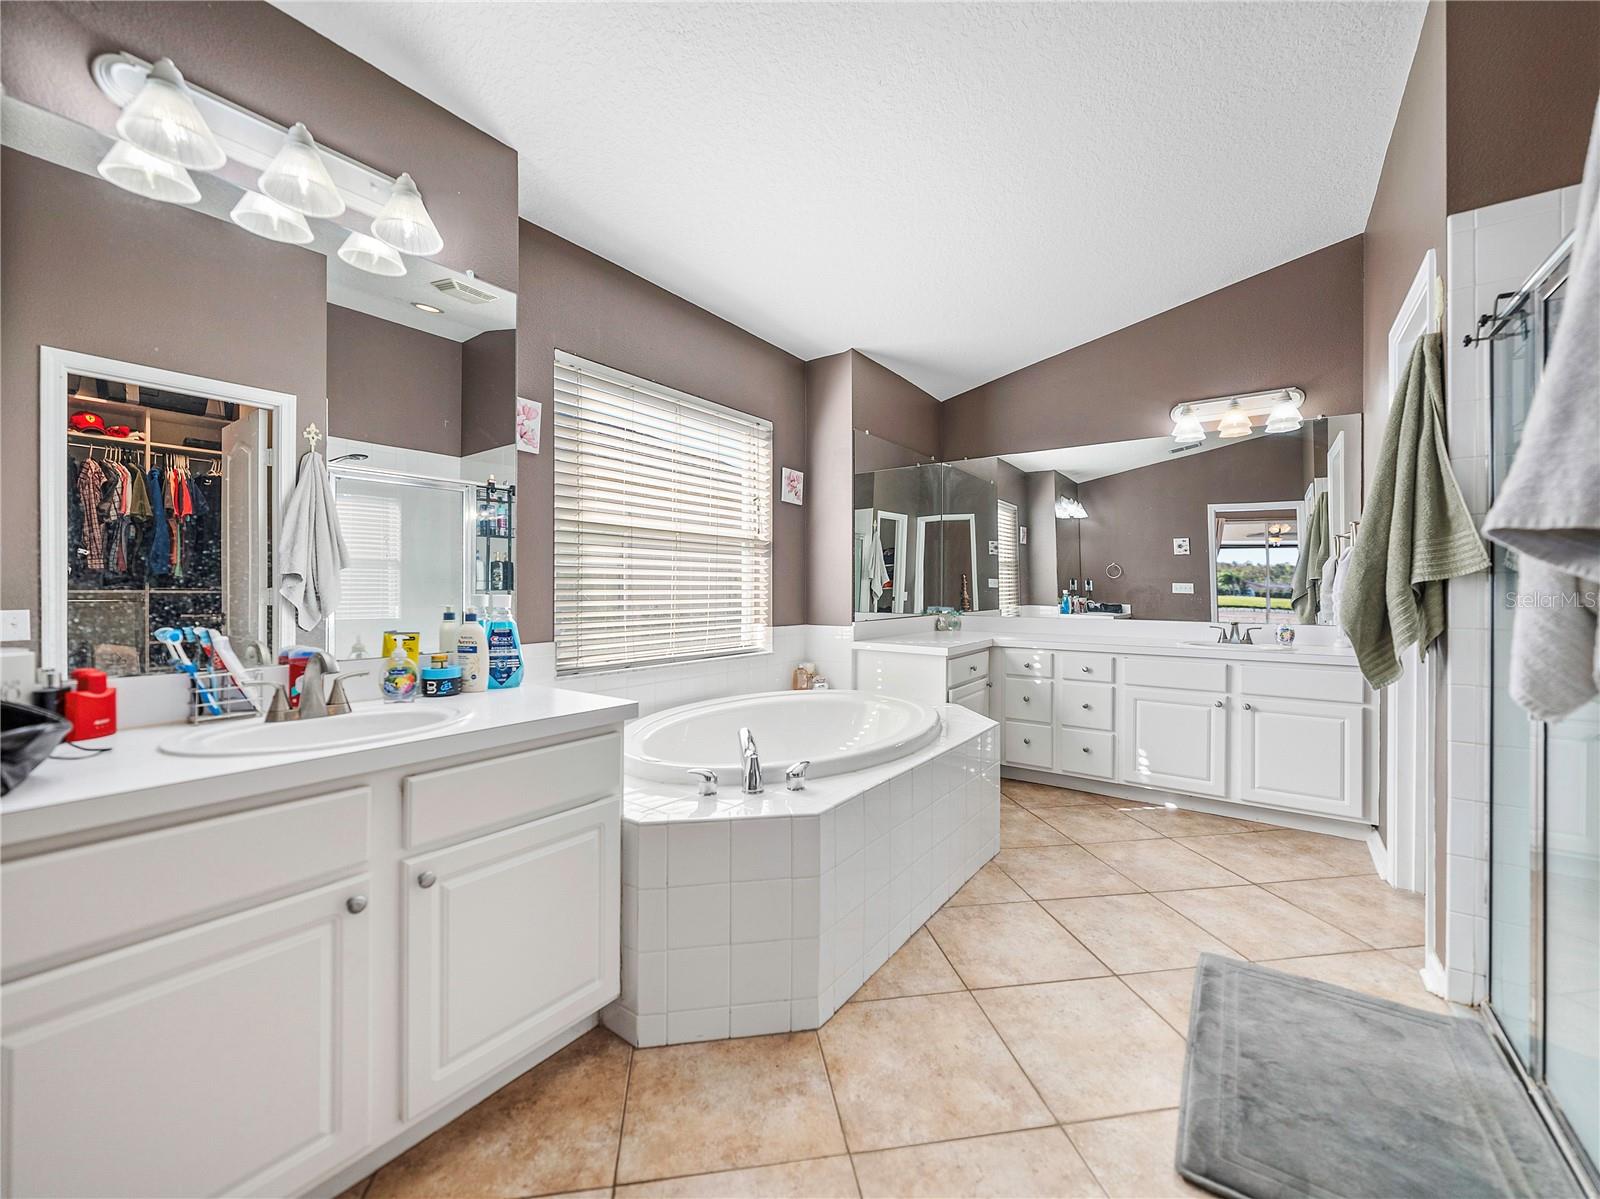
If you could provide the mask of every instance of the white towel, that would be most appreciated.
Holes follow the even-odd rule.
[[[1513,464],[1485,521],[1484,533],[1519,554],[1519,591],[1513,624],[1510,689],[1515,700],[1537,719],[1554,720],[1566,716],[1600,692],[1600,643],[1595,594],[1600,590],[1600,335],[1600,143],[1600,109],[1598,105],[1581,186],[1565,308]]]
[[[337,608],[340,597],[340,573],[348,563],[349,553],[341,532],[329,476],[321,456],[309,451],[301,459],[296,484],[284,511],[278,557],[280,574],[279,593],[295,608],[298,626],[305,631],[314,629]]]
[[[874,531],[868,544],[867,554],[868,560],[864,565],[864,569],[871,595],[872,606],[875,610],[877,601],[890,581],[890,576],[885,565],[883,547],[879,533]]]

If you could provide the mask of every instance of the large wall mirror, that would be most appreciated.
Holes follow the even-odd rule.
[[[1292,604],[1296,569],[1308,545],[1331,553],[1359,516],[1361,417],[1350,415],[1308,419],[1291,432],[1269,433],[1257,426],[1247,435],[1181,447],[1167,437],[1048,449],[939,464],[860,431],[856,436],[854,610],[858,619],[921,614],[938,607],[1011,615],[1062,615],[1064,595],[1078,616],[1099,619],[1313,623],[1315,611]]]
[[[10,304],[29,306],[6,356],[39,354],[39,487],[7,487],[6,565],[9,574],[38,552],[39,664],[60,669],[93,666],[118,677],[169,670],[169,658],[153,632],[164,626],[210,627],[226,633],[247,661],[270,661],[278,648],[296,641],[376,654],[387,629],[432,630],[445,606],[513,606],[515,294],[426,258],[390,253],[384,263],[348,253],[347,238],[366,218],[310,220],[292,242],[265,239],[241,226],[235,211],[255,194],[232,173],[192,173],[193,202],[165,203],[112,186],[101,169],[114,142],[96,129],[7,96],[0,131],[22,204],[7,198],[7,256],[24,260]],[[335,612],[308,630],[278,594],[274,567],[281,514],[315,422],[350,552]],[[205,323],[146,299],[176,290],[211,309]],[[76,241],[55,272],[38,230],[48,222],[54,235]],[[8,587],[8,606],[31,606],[19,583]]]

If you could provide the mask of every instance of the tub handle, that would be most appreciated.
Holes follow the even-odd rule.
[[[803,760],[793,764],[786,769],[784,777],[786,789],[792,791],[801,791],[805,789],[806,773],[810,764],[810,760]]]
[[[686,772],[698,779],[698,793],[702,796],[709,796],[716,795],[718,791],[718,777],[715,770],[707,768],[692,768]]]

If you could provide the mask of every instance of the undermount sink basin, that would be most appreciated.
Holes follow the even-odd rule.
[[[208,757],[302,752],[400,740],[435,731],[466,720],[469,714],[447,707],[397,706],[362,710],[336,716],[268,724],[259,719],[224,722],[191,730],[165,741],[159,747],[162,752],[178,756]]]
[[[1195,647],[1213,649],[1217,648],[1254,650],[1262,652],[1283,652],[1291,650],[1293,646],[1285,646],[1270,642],[1259,643],[1251,642],[1228,643],[1211,640],[1191,640],[1177,642],[1181,647]]]

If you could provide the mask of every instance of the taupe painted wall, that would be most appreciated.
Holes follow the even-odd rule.
[[[1208,558],[1207,506],[1211,503],[1244,503],[1299,500],[1306,489],[1299,436],[1254,437],[1244,443],[1078,484],[1078,497],[1088,512],[1088,519],[1072,522],[1080,528],[1083,576],[1094,581],[1094,597],[1101,602],[1132,603],[1135,619],[1209,620],[1211,567]],[[1189,537],[1190,555],[1173,555],[1172,538]],[[1172,595],[1172,582],[1190,582],[1196,587],[1193,595]],[[1104,569],[1112,560],[1124,567],[1121,579],[1107,579]]]
[[[558,348],[774,422],[774,622],[780,626],[806,622],[807,555],[806,516],[817,496],[808,484],[806,508],[778,502],[777,467],[806,468],[805,370],[800,360],[651,283],[535,225],[522,221],[516,376],[518,393],[544,404],[541,455],[519,454],[518,611],[525,641],[549,641],[553,634],[553,354]],[[848,517],[850,494],[847,473],[841,499]],[[848,536],[839,547],[848,568]],[[850,445],[847,413],[843,444]],[[847,599],[848,583],[840,589],[841,600]]]
[[[463,344],[336,305],[327,305],[327,364],[328,432],[338,436],[457,456],[462,452],[462,411]]]
[[[95,87],[89,71],[90,60],[101,52],[127,51],[145,59],[170,56],[189,80],[285,126],[305,120],[318,142],[392,176],[411,172],[446,243],[438,261],[459,269],[470,269],[497,286],[515,289],[518,280],[517,215],[517,157],[514,151],[266,3],[255,0],[216,3],[158,2],[150,3],[6,3],[3,8],[4,36],[0,44],[0,72],[9,94],[110,134],[118,111]]]
[[[850,352],[852,421],[855,427],[931,456],[938,455],[942,406],[939,401],[907,380],[858,351]]]
[[[1179,402],[1291,385],[1306,390],[1305,415],[1360,412],[1362,397],[1362,242],[1358,236],[1330,246],[983,385],[947,401],[941,435],[943,458],[975,457],[1170,434],[1170,409]]]
[[[462,344],[461,411],[461,454],[469,455],[513,443],[515,434],[516,356],[516,334],[514,330],[496,330],[480,334]]]
[[[1578,183],[1600,87],[1600,4],[1585,0],[1451,0],[1445,25],[1448,69],[1446,83],[1448,178],[1446,205],[1451,214]]]
[[[39,347],[44,344],[298,395],[298,422],[329,427],[325,399],[326,328],[325,259],[316,252],[249,236],[203,213],[138,198],[95,179],[6,148],[0,173],[0,284],[6,298],[0,326],[5,351],[0,366],[0,442],[5,449],[0,495],[5,520],[0,541],[0,605],[38,614],[38,543]]]
[[[806,551],[807,623],[842,625],[851,622],[853,610],[853,443],[853,353],[848,351],[804,364],[806,458],[808,463],[806,495]]]

